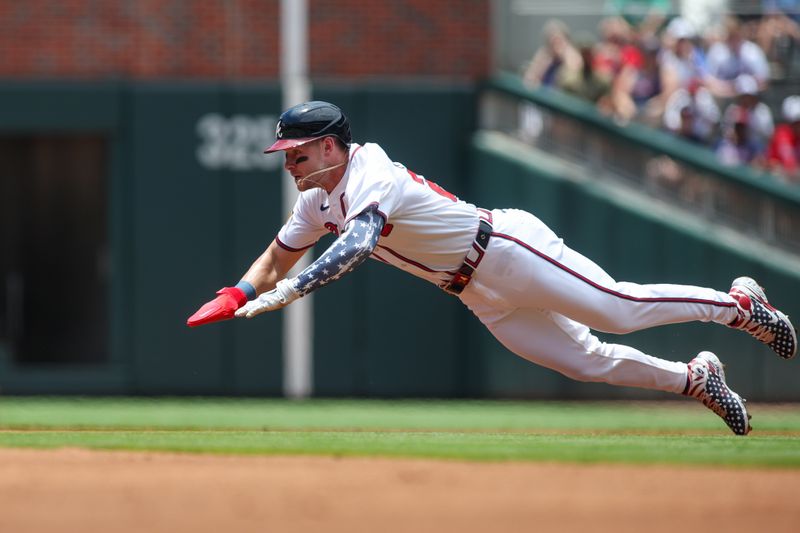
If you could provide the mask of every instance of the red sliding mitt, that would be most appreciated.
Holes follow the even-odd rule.
[[[234,317],[235,311],[241,307],[248,301],[244,291],[236,287],[225,287],[217,291],[218,296],[213,300],[205,304],[187,320],[187,325],[192,327],[230,319]]]

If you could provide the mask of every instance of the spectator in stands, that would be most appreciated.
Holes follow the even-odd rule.
[[[564,69],[560,72],[558,86],[564,91],[594,103],[598,102],[608,94],[611,84],[610,76],[601,72],[596,68],[594,56],[594,40],[589,34],[575,39],[581,56],[581,68],[577,70]]]
[[[673,133],[693,142],[710,146],[718,127],[721,115],[720,110],[712,94],[704,87],[701,78],[694,78],[686,88],[680,88],[674,92],[667,102],[663,120],[664,127]]]
[[[752,76],[757,82],[760,91],[766,89],[769,79],[769,66],[764,52],[756,43],[745,39],[739,21],[734,17],[728,17],[725,24],[722,39],[712,44],[709,48],[707,55],[707,65],[710,78],[707,81],[707,86],[717,98],[728,98],[736,95],[734,82],[739,75],[746,74]]]
[[[641,52],[634,43],[635,34],[633,29],[622,17],[606,17],[601,20],[598,26],[600,38],[596,44],[594,58],[596,68],[601,75],[614,79],[626,65],[640,66],[643,60]]]
[[[556,86],[560,71],[564,69],[571,71],[580,71],[582,67],[581,55],[570,40],[568,27],[562,21],[555,19],[550,19],[545,25],[543,31],[544,43],[535,53],[523,75],[523,82],[532,89],[541,86]]]
[[[523,74],[523,81],[527,87],[534,89],[540,87],[547,87],[558,88],[559,80],[567,72],[574,72],[582,70],[582,62],[581,55],[571,41],[568,27],[561,21],[557,19],[551,19],[546,22],[543,31],[543,44],[537,49]],[[542,132],[544,118],[540,110],[534,105],[528,102],[521,102],[518,109],[518,135],[523,139],[529,142],[535,141]]]
[[[763,160],[762,147],[753,141],[752,136],[749,131],[749,118],[747,109],[739,107],[730,118],[732,122],[723,124],[723,136],[715,150],[717,158],[723,165],[730,166],[752,165],[760,166]]]
[[[657,39],[648,39],[640,45],[638,54],[630,56],[630,60],[625,62],[613,82],[609,98],[610,108],[615,118],[621,122],[625,123],[637,117],[647,123],[658,124],[663,110],[667,95],[664,91],[664,82],[658,59],[660,45]]]
[[[705,56],[701,47],[696,45],[697,33],[692,23],[682,17],[675,17],[667,26],[663,33],[663,50],[661,58],[661,66],[666,84],[675,89],[688,87],[693,80],[705,79],[707,75]]]
[[[762,7],[763,16],[758,25],[755,41],[765,53],[769,63],[772,79],[785,78],[790,75],[793,57],[797,50],[800,39],[800,0],[762,0]]]
[[[734,80],[735,100],[726,108],[722,119],[725,126],[733,124],[742,117],[746,117],[749,140],[763,151],[773,134],[774,130],[774,124],[771,110],[764,102],[760,101],[760,91],[758,83],[755,78],[747,74],[742,74]]]
[[[687,105],[679,110],[679,125],[675,132],[677,136],[683,139],[696,144],[706,146],[706,138],[699,133],[696,124],[698,122],[695,108],[690,105]]]
[[[794,95],[785,98],[782,104],[782,112],[783,122],[778,125],[767,149],[766,161],[767,169],[793,183],[800,183],[800,96]]]

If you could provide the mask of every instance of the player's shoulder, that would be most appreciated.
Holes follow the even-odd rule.
[[[380,146],[375,143],[365,143],[361,145],[351,146],[351,160],[348,171],[346,190],[349,196],[357,197],[363,194],[370,194],[375,191],[389,191],[394,189],[399,179],[398,175],[401,167],[392,162]]]
[[[391,161],[386,153],[378,143],[367,142],[363,144],[359,144],[353,143],[350,148],[350,158],[353,163],[362,165],[391,163]]]
[[[351,144],[350,154],[349,173],[351,179],[367,179],[371,181],[379,180],[388,178],[394,170],[396,166],[379,145],[375,143],[365,143],[362,145]]]

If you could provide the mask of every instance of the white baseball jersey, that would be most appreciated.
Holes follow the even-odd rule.
[[[368,143],[362,145],[352,144],[350,148],[350,160],[343,178],[330,194],[320,187],[301,192],[292,214],[278,234],[278,243],[287,249],[300,250],[314,245],[327,231],[338,235],[352,218],[371,206],[375,206],[385,221],[377,246],[370,257],[395,266],[438,285],[449,280],[464,261],[465,253],[475,238],[478,225],[478,215],[476,206],[460,200],[440,187],[391,160],[378,144]]]

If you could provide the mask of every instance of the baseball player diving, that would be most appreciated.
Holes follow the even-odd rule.
[[[593,381],[672,392],[696,398],[722,418],[735,435],[746,435],[752,429],[744,400],[727,386],[722,364],[715,354],[704,350],[688,363],[664,360],[624,345],[601,342],[590,330],[621,334],[661,325],[694,321],[713,322],[747,332],[786,360],[796,356],[798,336],[788,317],[769,303],[763,289],[750,277],[735,278],[728,292],[686,285],[619,283],[590,260],[570,248],[535,215],[516,209],[483,209],[457,198],[436,184],[391,159],[378,144],[352,142],[349,120],[337,106],[319,100],[291,107],[280,116],[275,142],[265,152],[284,151],[286,167],[300,193],[291,215],[268,247],[234,287],[226,287],[187,320],[190,327],[237,317],[251,318],[263,312],[277,310],[354,270],[369,257],[421,277],[461,300],[506,348],[526,359],[580,381]],[[310,265],[294,277],[285,276],[306,251],[328,232],[336,234],[336,240]]]

